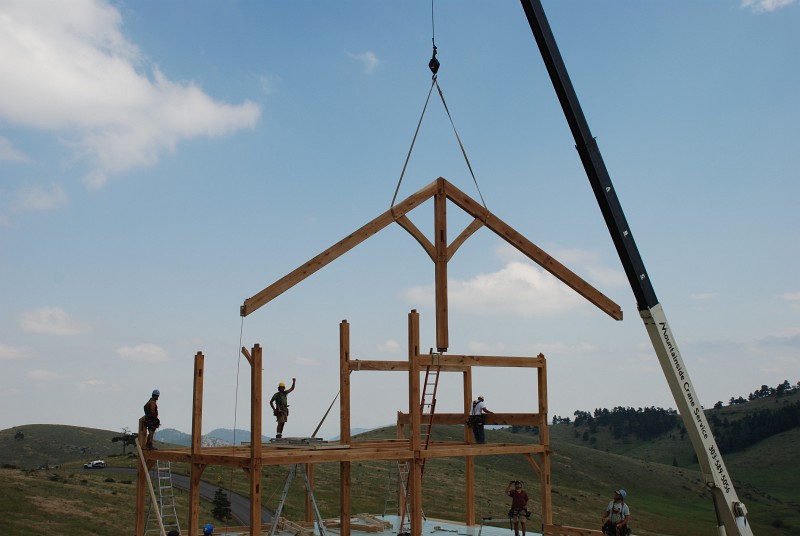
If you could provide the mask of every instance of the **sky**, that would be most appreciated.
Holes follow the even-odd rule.
[[[298,378],[285,435],[310,436],[338,392],[339,322],[350,322],[352,359],[406,359],[408,311],[420,311],[422,349],[434,346],[433,265],[413,237],[394,224],[249,316],[239,317],[242,302],[388,209],[397,186],[402,200],[441,175],[467,193],[621,306],[625,320],[611,319],[483,228],[449,262],[451,354],[547,356],[550,416],[613,407],[675,407],[520,4],[513,2],[445,1],[426,2],[128,1],[76,0],[61,2],[1,0],[0,5],[0,402],[0,429],[36,423],[57,423],[113,430],[134,429],[152,389],[159,388],[162,426],[190,432],[194,355],[205,355],[203,430],[249,427],[249,365],[238,349],[264,347],[263,396],[267,401],[279,382]],[[800,122],[800,2],[793,0],[733,0],[652,2],[547,0],[544,9],[701,403],[707,406],[787,381],[800,381],[800,312],[797,126]],[[408,403],[405,373],[352,373],[352,426],[362,428],[390,425]],[[537,398],[534,370],[484,369],[474,371],[474,389],[494,412],[535,411]],[[475,176],[476,188],[441,101],[433,94],[401,182],[401,174],[431,83],[432,37],[441,63],[438,80]],[[461,376],[444,374],[439,382],[438,411],[461,411]],[[433,230],[430,201],[409,216],[429,236]],[[451,240],[470,221],[450,205]],[[319,430],[321,438],[339,435],[335,410]],[[264,411],[263,433],[273,435],[274,419]]]

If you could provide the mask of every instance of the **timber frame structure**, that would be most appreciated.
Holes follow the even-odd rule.
[[[262,492],[262,467],[273,465],[304,464],[313,486],[313,465],[319,463],[340,463],[340,531],[342,536],[351,536],[351,462],[365,460],[383,460],[409,463],[408,504],[400,504],[407,512],[411,536],[420,536],[422,527],[422,468],[428,458],[464,457],[466,466],[465,481],[465,525],[476,525],[474,457],[489,455],[523,455],[540,480],[543,534],[599,535],[599,531],[554,525],[552,517],[546,359],[543,354],[533,357],[459,355],[447,354],[448,336],[447,264],[462,244],[479,229],[485,226],[614,319],[622,320],[622,312],[619,306],[445,179],[439,178],[309,261],[244,302],[240,309],[241,316],[248,315],[395,221],[406,229],[423,248],[435,264],[436,352],[420,353],[420,315],[413,309],[408,316],[408,359],[403,361],[369,360],[350,360],[350,324],[345,320],[340,323],[340,441],[320,449],[314,446],[285,448],[279,443],[262,444],[262,348],[257,344],[241,351],[251,365],[251,442],[249,446],[201,447],[204,376],[204,354],[195,354],[191,446],[187,449],[141,451],[137,482],[135,535],[144,536],[148,470],[159,460],[189,464],[190,470],[189,519],[183,532],[191,536],[199,534],[200,481],[206,466],[240,467],[250,481],[250,536],[260,535],[266,529],[261,518]],[[539,404],[528,413],[488,413],[485,424],[539,426],[539,444],[474,444],[470,430],[465,424],[472,399],[472,372],[474,367],[535,368]],[[408,410],[397,415],[398,439],[381,441],[352,441],[350,433],[350,373],[365,371],[404,371],[408,376]],[[425,413],[420,396],[420,373],[430,370],[461,373],[463,388],[463,413]],[[423,418],[432,424],[464,425],[464,442],[421,442]],[[434,240],[430,241],[405,215],[431,197],[434,201]],[[448,199],[475,219],[449,244],[447,238],[447,203]],[[140,420],[139,443],[143,444],[145,432]],[[311,508],[307,499],[306,520],[311,521]]]

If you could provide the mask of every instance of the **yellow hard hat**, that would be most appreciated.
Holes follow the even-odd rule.
[[[284,382],[280,382],[278,385],[278,387],[285,387],[285,383]]]

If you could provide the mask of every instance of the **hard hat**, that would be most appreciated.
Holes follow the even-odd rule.
[[[618,494],[624,499],[626,498],[627,494],[626,490],[622,489],[618,489],[620,490],[616,490],[615,493]]]
[[[158,389],[154,389],[152,393],[152,396],[160,396],[160,391]]]
[[[284,382],[280,382],[278,385],[279,389],[281,387],[285,387],[285,383]]]
[[[204,535],[208,535],[213,534],[213,530],[214,528],[212,524],[209,523],[204,526],[203,533]]]

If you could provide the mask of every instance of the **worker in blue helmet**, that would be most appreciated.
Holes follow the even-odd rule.
[[[602,519],[603,524],[602,529],[603,534],[614,536],[628,536],[631,532],[628,523],[630,516],[630,510],[626,502],[627,492],[623,489],[614,490],[614,499],[609,502]]]
[[[209,523],[204,526],[203,530],[203,534],[204,536],[211,535],[213,534],[214,526],[210,523]]]
[[[158,389],[154,389],[148,402],[144,406],[144,414],[143,423],[147,431],[147,435],[145,449],[150,450],[154,450],[155,448],[153,442],[156,429],[160,426],[160,421],[158,417],[158,407],[157,402],[161,393]]]

